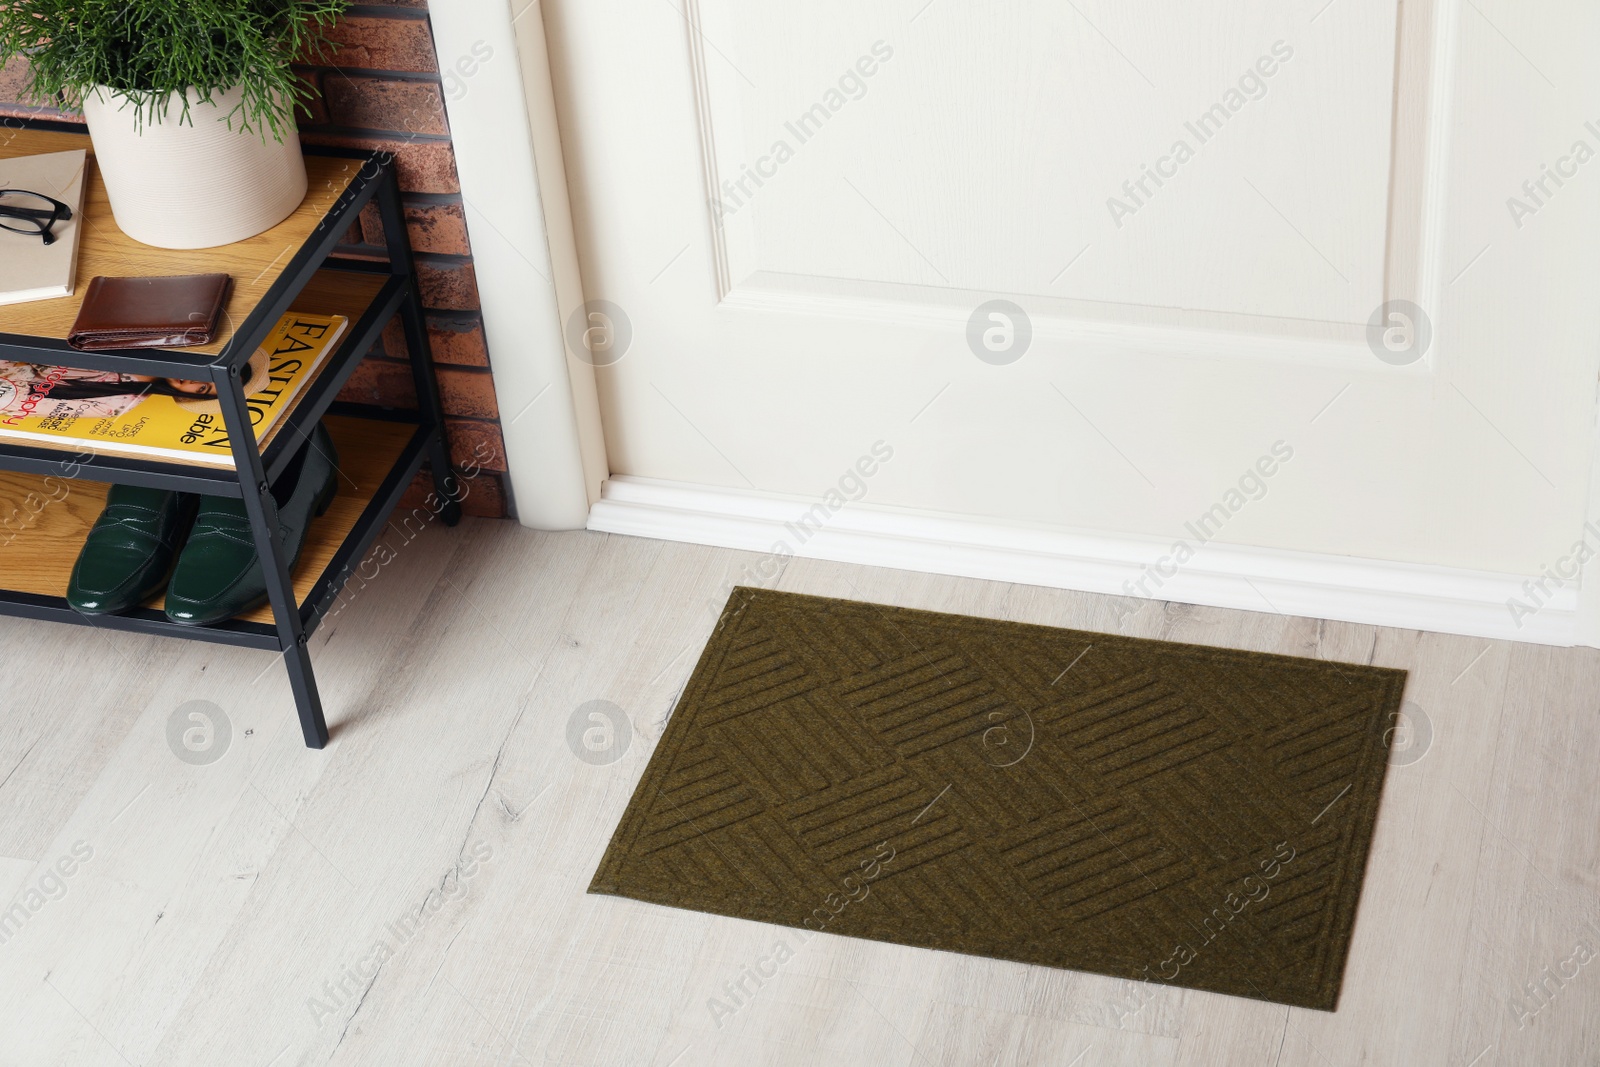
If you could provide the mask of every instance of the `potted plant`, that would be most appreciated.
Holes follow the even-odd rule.
[[[294,212],[308,185],[293,113],[309,92],[289,67],[294,58],[323,47],[327,28],[344,10],[349,0],[0,0],[0,65],[22,58],[30,70],[23,94],[39,102],[82,110],[118,227],[138,241],[164,248],[203,248],[238,241],[267,230]]]

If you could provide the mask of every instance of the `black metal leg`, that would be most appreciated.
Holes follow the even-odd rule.
[[[429,447],[429,464],[436,492],[442,503],[438,515],[446,526],[455,526],[461,517],[461,485],[451,465],[444,433],[444,416],[422,309],[421,298],[399,196],[398,182],[394,170],[386,172],[376,198],[384,231],[391,273],[408,278],[408,293],[399,310],[423,423],[434,430],[434,438]]]
[[[296,644],[283,654],[284,660],[301,725],[306,747],[313,749],[324,749],[328,740],[328,730],[305,638],[302,634],[296,637]],[[295,626],[298,630],[298,611],[291,611],[297,621]]]
[[[306,745],[314,749],[324,748],[328,739],[328,731],[307,648],[307,642],[279,531],[277,506],[265,476],[237,366],[227,368],[215,367],[213,377],[243,491],[243,505],[250,523]]]
[[[462,516],[460,500],[461,487],[457,476],[450,465],[448,451],[443,438],[443,427],[439,426],[429,447],[429,461],[436,492],[442,502],[438,515],[444,525],[452,527],[458,524]],[[447,472],[441,479],[440,471]]]
[[[442,405],[438,392],[425,325],[413,277],[412,292],[399,310],[411,357],[412,371],[425,422],[432,424],[434,431],[428,452],[429,464],[436,492],[442,503],[437,515],[446,526],[456,526],[461,516],[461,486],[451,464],[444,432]]]

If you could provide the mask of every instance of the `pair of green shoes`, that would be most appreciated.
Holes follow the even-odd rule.
[[[239,499],[204,496],[126,485],[114,485],[108,492],[105,508],[88,535],[71,574],[66,597],[72,607],[84,615],[118,614],[138,607],[165,588],[165,613],[172,622],[191,625],[211,625],[258,608],[268,601],[265,579],[243,503]],[[337,458],[331,438],[319,423],[309,442],[271,489],[277,506],[280,537],[291,568],[301,553],[313,513],[322,516],[336,492]]]

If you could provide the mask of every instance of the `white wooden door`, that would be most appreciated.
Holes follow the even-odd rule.
[[[585,295],[591,301],[568,335],[593,347],[612,474],[821,500],[834,490],[869,507],[971,517],[1024,528],[1140,535],[1172,542],[1172,559],[1150,561],[1163,574],[1215,543],[1535,576],[1581,537],[1593,457],[1600,290],[1600,104],[1600,7],[1494,0],[1158,0],[910,0],[864,4],[847,0],[543,0]]]

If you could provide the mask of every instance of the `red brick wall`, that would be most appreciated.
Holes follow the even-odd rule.
[[[425,0],[395,0],[354,6],[333,30],[334,49],[296,68],[314,95],[300,119],[302,140],[308,144],[350,146],[388,151],[394,156],[402,189],[410,241],[415,255],[454,461],[482,468],[464,502],[466,513],[496,517],[506,515],[503,482],[505,459],[479,305],[478,292],[444,105],[444,88],[433,47]],[[386,331],[381,346],[356,369],[340,398],[395,407],[415,407],[404,341],[396,322]],[[15,63],[0,70],[0,115],[35,116],[74,121],[76,116],[18,100],[25,72]],[[371,207],[348,236],[340,254],[369,255],[382,251],[383,236]],[[421,481],[411,496],[421,499]]]

